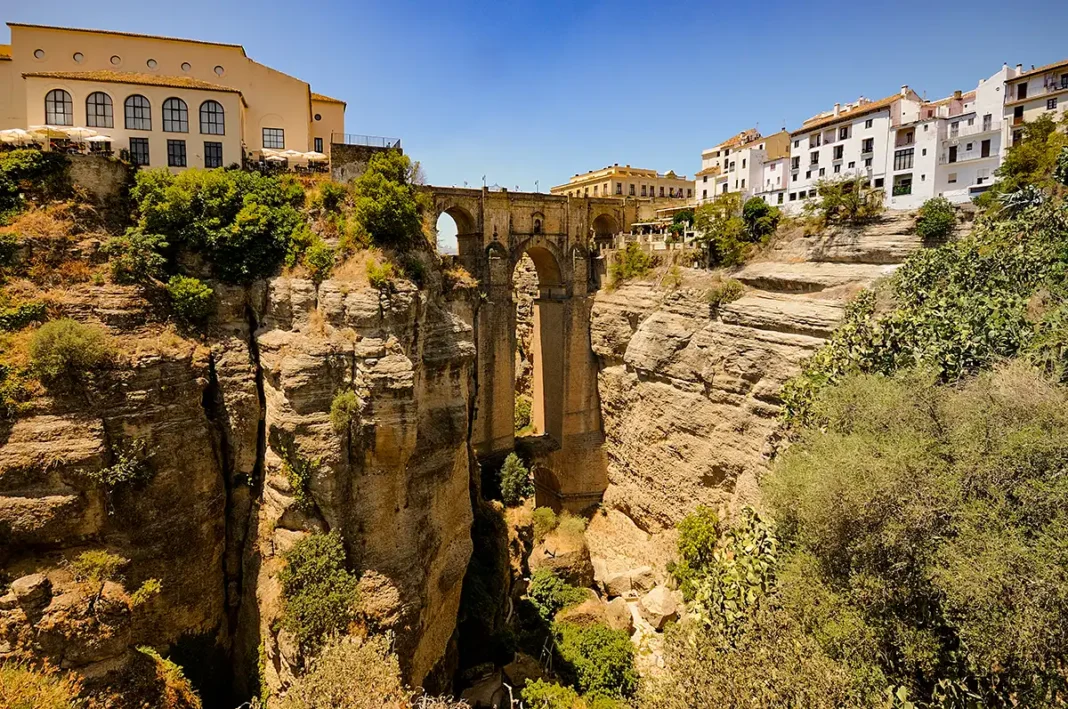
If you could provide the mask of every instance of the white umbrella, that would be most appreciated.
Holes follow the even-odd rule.
[[[286,158],[279,155],[267,155],[264,159],[268,162],[285,162]]]
[[[321,152],[312,151],[304,153],[304,156],[307,160],[312,161],[323,161],[328,159],[326,155]]]
[[[278,154],[282,157],[292,160],[301,160],[306,159],[304,153],[292,149],[288,149]]]
[[[32,140],[32,135],[28,132],[22,129],[16,128],[11,129],[0,130],[0,142],[9,143],[21,143],[28,140]]]
[[[86,139],[98,135],[97,131],[84,127],[69,127],[60,129],[71,138],[80,139]]]
[[[113,140],[111,136],[103,135],[96,135],[86,138],[87,142],[110,142]]]
[[[36,126],[29,126],[29,133],[43,136],[47,138],[60,137],[68,137],[63,127],[51,125],[38,125]]]
[[[282,151],[266,148],[261,149],[261,153],[264,157],[271,156],[280,156]]]

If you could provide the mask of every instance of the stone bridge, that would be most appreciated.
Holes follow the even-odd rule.
[[[515,426],[516,308],[513,299],[513,275],[516,264],[527,253],[536,266],[540,294],[534,302],[533,389],[532,423],[540,437],[535,464],[537,504],[576,511],[600,500],[607,483],[597,384],[597,363],[590,344],[590,311],[598,280],[593,272],[592,250],[597,240],[609,237],[634,220],[634,207],[622,200],[573,198],[543,194],[456,188],[426,187],[433,197],[435,222],[442,212],[450,215],[457,224],[459,260],[479,282],[484,298],[478,307],[475,325],[478,363],[477,397],[472,442],[480,461],[493,466],[516,447]]]

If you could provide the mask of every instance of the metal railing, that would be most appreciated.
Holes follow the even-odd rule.
[[[400,139],[376,136],[341,133],[331,133],[331,143],[335,144],[339,144],[374,147],[386,149],[392,148],[397,149],[401,148],[401,143]]]

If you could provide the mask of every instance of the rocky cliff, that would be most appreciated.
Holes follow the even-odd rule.
[[[390,290],[371,289],[361,275],[359,281],[277,278],[246,288],[216,287],[217,313],[207,336],[191,337],[168,326],[151,298],[134,287],[83,284],[47,294],[57,314],[104,326],[119,353],[111,367],[65,391],[42,390],[24,413],[0,427],[0,574],[14,589],[0,600],[0,659],[28,652],[97,680],[127,670],[139,644],[169,650],[209,699],[233,686],[250,690],[258,679],[276,691],[302,661],[292,640],[278,630],[280,555],[304,534],[335,529],[343,536],[351,562],[361,575],[363,614],[370,627],[393,630],[406,675],[417,684],[449,653],[464,572],[471,552],[470,459],[468,437],[473,380],[472,300],[443,298],[440,286],[423,289],[402,281]],[[105,550],[126,559],[119,582],[85,583],[71,562],[88,550]],[[99,472],[121,462],[136,449],[149,472],[144,480],[110,490],[99,482]],[[330,423],[331,400],[346,388],[358,395],[359,415],[339,434]],[[159,579],[160,594],[140,604],[129,596],[148,579]],[[304,491],[295,490],[294,465],[307,472]]]
[[[716,308],[707,301],[714,280],[707,272],[681,269],[681,285],[670,278],[630,282],[598,293],[592,314],[591,343],[600,360],[599,388],[606,438],[610,483],[605,504],[624,512],[644,530],[656,531],[670,526],[698,504],[729,508],[757,498],[757,484],[777,436],[778,392],[784,382],[798,371],[800,363],[819,347],[841,319],[845,302],[859,289],[892,272],[907,254],[923,245],[913,231],[912,214],[891,213],[863,229],[830,229],[810,238],[797,233],[778,242],[761,257],[731,275],[747,286],[743,297]]]

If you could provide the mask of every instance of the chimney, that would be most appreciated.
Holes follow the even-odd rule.
[[[953,98],[958,100],[962,98],[962,91],[960,90],[955,90],[953,94]]]
[[[839,116],[841,111],[841,104],[839,103],[835,103],[834,106],[834,116]]]
[[[1016,74],[1018,75],[1022,73],[1023,71],[1023,65],[1021,64],[1017,64],[1016,67]]]
[[[907,96],[909,92],[909,86],[907,85],[902,85],[901,88],[901,95],[903,96]]]

